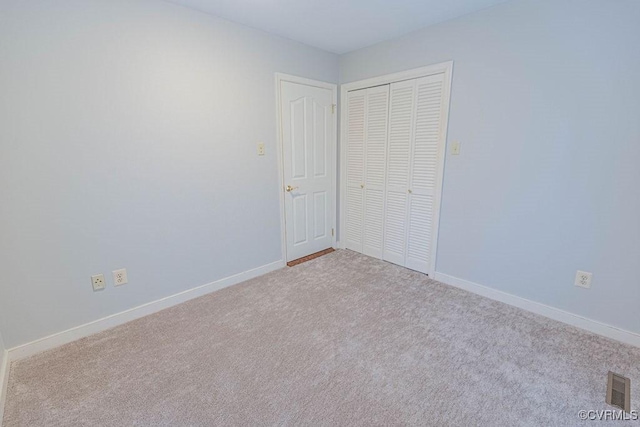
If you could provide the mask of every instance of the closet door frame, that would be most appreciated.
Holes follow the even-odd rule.
[[[442,63],[362,80],[344,84],[340,88],[340,123],[346,125],[341,125],[340,132],[340,205],[339,212],[340,226],[339,233],[340,239],[337,243],[338,247],[344,248],[341,241],[346,225],[345,211],[346,203],[346,170],[347,112],[346,103],[348,92],[383,85],[439,74],[443,74],[444,78],[443,108],[441,136],[443,143],[439,150],[437,164],[438,170],[435,191],[433,220],[434,226],[431,245],[431,257],[428,274],[430,277],[434,277],[436,270],[440,212],[446,152],[447,152],[447,136],[453,65],[453,60]]]

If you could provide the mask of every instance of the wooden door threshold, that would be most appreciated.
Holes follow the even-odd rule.
[[[329,248],[322,251],[291,261],[287,263],[287,267],[292,267],[300,264],[314,259],[330,253],[335,251],[335,249],[333,248]]]

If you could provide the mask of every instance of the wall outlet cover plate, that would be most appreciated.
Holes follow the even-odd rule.
[[[92,286],[94,291],[97,291],[104,290],[106,286],[105,279],[103,274],[97,274],[99,275],[95,275],[91,276],[91,280]]]
[[[127,273],[126,269],[118,269],[120,270],[115,270],[113,271],[113,275],[114,285],[116,286],[120,286],[128,283]]]
[[[588,272],[581,271],[577,271],[575,279],[575,286],[576,286],[589,289],[591,286],[592,277],[592,273]]]

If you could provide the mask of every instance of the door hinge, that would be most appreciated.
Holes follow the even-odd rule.
[[[332,114],[335,114],[336,104],[332,104]]]
[[[335,234],[334,233],[334,228],[332,228],[331,232],[332,234],[332,238]]]

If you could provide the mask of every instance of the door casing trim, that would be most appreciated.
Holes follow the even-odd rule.
[[[282,258],[285,263],[289,261],[287,255],[286,222],[284,168],[284,154],[282,124],[281,99],[281,86],[282,82],[289,82],[331,90],[332,96],[332,104],[336,106],[336,110],[333,116],[333,123],[334,131],[332,134],[330,150],[330,162],[331,168],[332,186],[334,193],[334,208],[331,213],[331,225],[334,231],[332,238],[332,244],[333,248],[337,248],[337,236],[336,221],[338,206],[337,169],[337,140],[338,134],[337,119],[338,115],[337,84],[329,83],[281,73],[275,73],[276,109],[277,137],[277,151],[279,183],[280,213],[281,243],[281,248]]]

